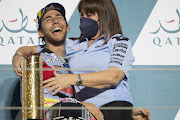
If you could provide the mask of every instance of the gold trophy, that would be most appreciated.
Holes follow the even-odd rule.
[[[23,110],[23,120],[30,120],[28,119],[34,120],[32,119],[40,120],[44,120],[44,96],[43,83],[43,79],[42,62],[42,56],[41,58],[40,54],[35,54],[28,57],[24,60],[22,78],[22,92]]]

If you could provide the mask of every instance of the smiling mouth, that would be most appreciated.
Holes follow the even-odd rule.
[[[52,33],[54,33],[62,31],[62,28],[56,28],[52,30]]]

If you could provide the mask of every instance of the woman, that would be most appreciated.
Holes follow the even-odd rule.
[[[55,77],[49,79],[44,82],[46,84],[44,88],[54,85],[56,86],[50,88],[47,92],[55,90],[54,94],[63,89],[67,88],[72,85],[75,85],[75,90],[76,92],[75,97],[80,101],[94,104],[98,107],[108,108],[115,107],[126,107],[131,108],[133,105],[133,101],[128,89],[128,85],[127,83],[129,74],[128,73],[131,68],[134,61],[134,57],[132,53],[130,40],[123,35],[120,24],[118,16],[116,9],[112,0],[81,0],[78,7],[81,18],[80,21],[80,26],[81,34],[80,38],[74,38],[66,40],[66,56],[69,61],[70,68],[74,74],[56,74],[55,72]],[[114,120],[120,118],[124,120],[128,120],[132,119],[132,109],[124,110],[117,110],[102,110],[103,115],[105,120]],[[83,71],[76,70],[78,69],[83,70]]]

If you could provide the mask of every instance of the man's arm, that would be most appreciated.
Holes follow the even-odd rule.
[[[90,118],[91,118],[91,120],[104,120],[104,117],[101,111],[100,111],[100,109],[95,106],[94,104],[90,103],[81,102],[81,104],[83,104],[89,110],[89,113],[90,113]],[[93,118],[95,118],[93,119]],[[96,118],[96,119],[95,119]]]
[[[21,77],[22,75],[22,68],[21,70],[23,62],[25,56],[27,56],[33,53],[37,53],[38,51],[37,50],[37,46],[22,46],[24,47],[20,47],[15,53],[12,59],[13,68],[16,74]]]

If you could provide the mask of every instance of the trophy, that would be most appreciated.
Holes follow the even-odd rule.
[[[35,54],[31,55],[26,58],[25,58],[23,66],[22,81],[22,93],[23,111],[23,120],[34,120],[32,119],[39,120],[44,120],[44,96],[43,83],[43,79],[42,62],[42,57],[39,55],[41,54]]]

